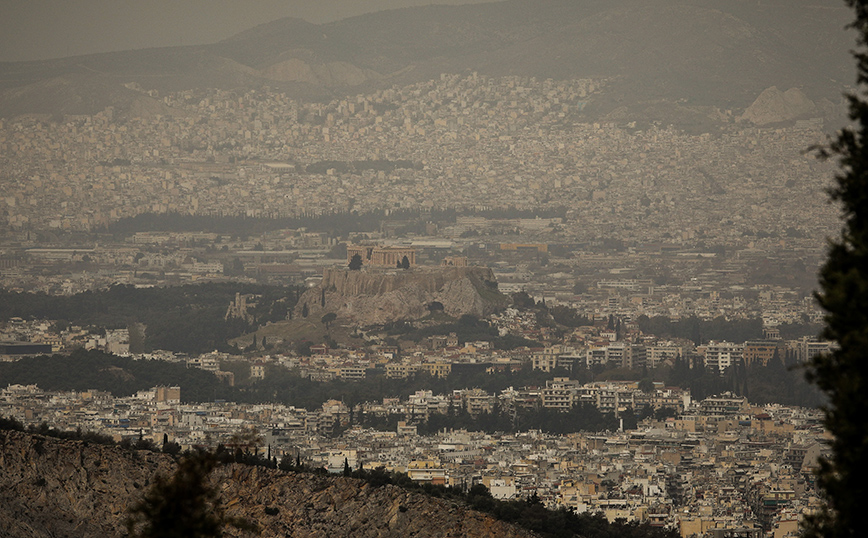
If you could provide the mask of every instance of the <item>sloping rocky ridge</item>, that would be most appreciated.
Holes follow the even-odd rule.
[[[799,118],[811,117],[817,113],[817,106],[798,88],[791,88],[784,93],[774,86],[765,90],[750,107],[745,110],[739,121],[748,121],[759,126],[788,121]]]
[[[262,537],[449,537],[531,537],[530,533],[452,503],[406,491],[394,486],[373,487],[355,479],[286,472],[234,464],[220,467],[210,477],[219,487],[228,516],[244,518],[260,527]],[[174,464],[169,456],[145,451],[132,452],[118,448],[56,439],[15,431],[0,431],[0,527],[5,538],[41,538],[45,537],[110,538],[125,536],[124,522],[129,508],[143,495],[156,473],[172,473]],[[230,528],[226,535],[241,536],[246,534]]]
[[[487,315],[505,306],[505,298],[496,291],[496,279],[491,269],[483,267],[420,267],[410,270],[366,270],[356,271],[340,268],[325,269],[321,284],[303,293],[295,310],[295,316],[301,316],[306,305],[309,317],[316,319],[326,313],[335,313],[340,319],[365,324],[381,324],[401,320],[410,320],[422,318],[429,313],[428,306],[435,302],[442,304],[444,313],[454,317],[468,314],[480,317]]]

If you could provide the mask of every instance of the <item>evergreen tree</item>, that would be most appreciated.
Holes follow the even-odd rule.
[[[654,392],[655,388],[653,381],[649,378],[646,377],[638,382],[638,389],[645,393],[650,393]]]
[[[838,157],[840,167],[835,186],[830,189],[831,199],[841,203],[844,225],[840,237],[830,242],[828,258],[820,273],[821,291],[816,296],[826,313],[823,337],[838,342],[838,349],[828,354],[817,357],[809,365],[809,378],[829,397],[825,409],[825,426],[834,435],[829,459],[822,459],[817,481],[827,495],[828,505],[821,513],[809,518],[807,536],[852,537],[868,535],[868,523],[864,518],[862,503],[868,496],[868,389],[868,145],[868,102],[862,96],[868,81],[868,0],[845,0],[856,12],[856,19],[850,26],[858,31],[856,58],[858,91],[848,96],[850,117],[856,124],[851,128],[842,130],[827,148],[820,150],[822,157]]]
[[[322,316],[321,321],[325,326],[328,334],[330,323],[334,321],[337,317],[335,313],[331,312],[333,313],[328,313]]]
[[[359,254],[354,254],[351,258],[348,264],[348,268],[351,270],[360,270],[363,264],[363,260]]]
[[[158,476],[153,485],[140,502],[132,507],[130,516],[126,522],[129,535],[140,538],[210,538],[223,536],[223,526],[230,525],[249,530],[254,530],[250,524],[226,516],[221,503],[219,491],[208,483],[208,476],[218,463],[216,457],[209,453],[200,453],[185,457],[180,461],[176,473],[170,478]]]
[[[675,358],[672,369],[669,372],[667,380],[667,384],[673,386],[686,387],[691,376],[690,367],[686,359],[679,354]]]

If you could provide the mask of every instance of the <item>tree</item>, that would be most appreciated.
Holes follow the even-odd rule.
[[[840,167],[835,184],[829,191],[830,197],[841,204],[844,224],[840,237],[830,241],[828,258],[820,272],[820,292],[815,296],[826,312],[823,336],[838,343],[838,349],[814,359],[808,366],[808,377],[828,396],[828,404],[824,407],[826,428],[833,434],[830,457],[821,459],[817,482],[827,495],[828,505],[818,514],[809,518],[807,536],[851,537],[868,535],[868,528],[862,510],[862,501],[868,497],[868,429],[868,332],[868,102],[863,97],[868,77],[868,0],[845,0],[855,10],[856,18],[850,26],[858,31],[856,52],[858,91],[848,96],[850,117],[855,123],[854,127],[840,131],[828,147],[818,150],[822,157],[837,156]]]
[[[402,259],[400,263],[400,267],[405,270],[409,269],[410,267],[410,262],[407,256],[405,254]]]
[[[551,308],[549,312],[554,320],[561,325],[573,328],[583,326],[593,325],[593,322],[589,319],[581,315],[573,308],[563,305],[558,305]]]
[[[228,275],[235,276],[240,275],[244,273],[244,267],[243,262],[237,257],[233,259],[231,265],[227,264],[224,264],[224,273]]]
[[[655,388],[654,384],[652,380],[648,378],[644,378],[638,382],[638,389],[645,393],[650,393],[654,392]]]
[[[322,316],[321,321],[326,327],[327,332],[328,332],[330,323],[334,321],[337,317],[335,313],[331,312],[326,314]]]
[[[330,438],[335,439],[340,438],[345,430],[345,429],[341,423],[339,417],[335,415],[332,426],[332,430],[329,436]]]
[[[138,538],[201,538],[222,537],[225,524],[247,530],[255,528],[245,521],[226,517],[217,488],[207,483],[208,476],[217,464],[216,457],[210,453],[198,453],[182,458],[174,475],[170,478],[159,476],[140,502],[133,506],[127,521],[127,530],[130,535]]]
[[[248,428],[243,428],[232,435],[227,442],[227,446],[242,450],[242,453],[250,453],[251,451],[258,450],[258,446],[262,444],[263,440],[255,428],[252,427]]]
[[[512,294],[511,297],[513,303],[516,307],[525,309],[534,308],[536,305],[532,297],[524,291],[520,291]]]
[[[308,356],[308,357],[312,355],[311,346],[314,344],[308,340],[303,341],[299,342],[295,345],[295,349],[296,353],[302,356]]]
[[[363,264],[363,260],[359,254],[354,254],[351,258],[348,264],[348,268],[353,271],[360,270]]]

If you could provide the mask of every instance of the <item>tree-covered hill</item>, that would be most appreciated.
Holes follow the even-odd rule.
[[[180,386],[182,401],[189,402],[208,401],[225,395],[229,387],[221,383],[219,379],[209,372],[193,368],[187,368],[185,364],[160,361],[136,360],[112,355],[97,351],[77,350],[68,356],[58,355],[26,358],[18,361],[0,363],[0,386],[11,384],[37,384],[42,390],[57,391],[87,390],[92,389],[108,392],[117,397],[125,397],[156,386]]]
[[[241,335],[260,324],[284,319],[297,300],[298,291],[294,288],[234,283],[207,283],[174,287],[152,288],[138,288],[128,285],[116,285],[106,290],[88,291],[70,296],[56,296],[43,293],[17,293],[0,289],[0,321],[12,318],[57,320],[67,324],[104,328],[123,328],[140,323],[146,326],[144,350],[162,349],[191,353],[206,352],[214,350],[230,350],[227,340]],[[252,323],[239,319],[224,319],[229,303],[234,300],[236,293],[260,295],[257,306],[250,311],[254,318]]]

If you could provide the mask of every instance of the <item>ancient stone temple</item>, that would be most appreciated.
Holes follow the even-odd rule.
[[[411,267],[416,266],[416,252],[414,248],[410,247],[393,247],[361,245],[347,245],[347,263],[349,263],[353,256],[357,254],[361,257],[363,265],[379,266],[384,267],[397,267],[403,260],[406,257]]]

